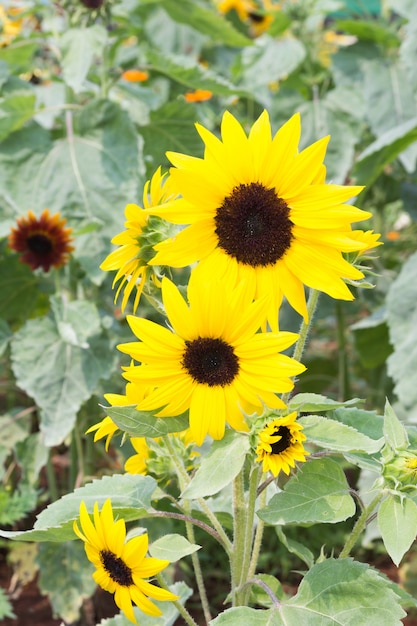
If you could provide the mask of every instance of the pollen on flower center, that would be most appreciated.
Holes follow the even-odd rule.
[[[196,382],[209,385],[209,387],[218,385],[223,387],[232,383],[239,370],[239,364],[238,359],[231,346],[221,339],[215,338],[199,338],[186,342],[186,349],[183,356],[182,365]]]
[[[271,444],[271,454],[279,454],[286,450],[290,446],[291,442],[291,433],[288,427],[282,426],[275,430],[274,435],[278,435],[282,438],[280,440]]]
[[[255,267],[273,265],[283,256],[291,244],[293,224],[289,218],[290,210],[285,201],[277,196],[274,189],[269,189],[259,183],[254,182],[249,184],[240,184],[233,189],[230,195],[225,198],[222,205],[217,209],[215,219],[215,232],[218,238],[218,245],[229,255],[235,258],[238,262]]]
[[[38,255],[47,255],[51,253],[53,246],[51,240],[44,234],[39,233],[29,236],[27,240],[27,245],[30,250],[34,253]]]
[[[132,576],[131,570],[122,559],[118,557],[112,552],[108,550],[102,550],[100,553],[100,558],[104,568],[112,579],[114,581],[119,585],[128,587],[134,584]]]

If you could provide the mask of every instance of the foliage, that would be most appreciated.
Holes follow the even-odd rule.
[[[72,623],[81,618],[83,600],[93,594],[92,569],[71,527],[84,501],[90,514],[110,497],[115,514],[126,521],[131,534],[149,532],[151,556],[172,562],[165,583],[181,598],[177,603],[159,602],[161,618],[134,612],[141,625],[200,621],[214,625],[253,624],[397,624],[417,601],[367,563],[358,562],[360,538],[382,548],[397,567],[414,561],[413,543],[417,532],[417,452],[416,339],[417,257],[415,249],[417,211],[416,18],[414,0],[366,3],[367,13],[355,5],[324,0],[254,1],[246,14],[240,2],[226,14],[216,0],[105,0],[93,9],[80,0],[47,1],[26,0],[18,5],[7,1],[0,15],[0,354],[3,367],[0,426],[0,535],[11,541],[39,542],[39,584],[59,618]],[[365,272],[363,281],[347,280],[355,298],[351,303],[322,294],[309,326],[284,300],[279,311],[280,328],[310,338],[305,351],[300,339],[293,355],[308,368],[297,378],[295,392],[283,395],[290,411],[296,411],[306,437],[307,462],[296,462],[290,476],[261,474],[255,451],[264,422],[284,414],[277,408],[249,418],[250,434],[227,428],[224,437],[197,447],[188,439],[189,411],[163,418],[157,410],[138,410],[120,373],[131,365],[115,346],[133,341],[126,314],[135,312],[131,301],[123,312],[111,289],[114,276],[99,267],[113,249],[111,239],[125,228],[124,206],[141,203],[145,183],[160,165],[165,173],[171,165],[166,152],[204,157],[202,142],[194,126],[195,121],[218,136],[224,110],[230,111],[248,132],[263,110],[267,108],[274,132],[296,112],[301,113],[301,149],[330,134],[325,163],[328,183],[366,186],[354,204],[373,215],[361,228],[379,231],[384,245],[371,253],[344,252],[345,259]],[[7,240],[12,227],[31,210],[38,216],[45,209],[66,219],[74,248],[69,263],[46,271],[25,266]],[[168,318],[160,293],[160,279],[165,273],[185,296],[191,270],[157,267],[149,273],[136,315],[165,326]],[[304,574],[292,578],[299,589],[286,596],[274,558],[277,550]],[[124,462],[134,454],[134,438],[146,438],[145,476],[124,472]],[[115,423],[114,432],[85,432],[107,416]],[[11,603],[0,589],[0,617],[12,616]],[[130,622],[123,614],[102,621],[103,626],[121,626]],[[302,541],[309,529],[320,537],[319,545]],[[200,599],[197,611],[190,607],[191,586]],[[338,528],[339,546],[328,549]],[[214,595],[205,600],[205,584]]]

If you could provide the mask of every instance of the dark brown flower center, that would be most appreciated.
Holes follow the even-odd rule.
[[[40,257],[46,256],[50,254],[53,249],[53,245],[51,239],[45,235],[40,233],[36,233],[27,237],[27,246],[30,251],[36,255]]]
[[[112,552],[108,550],[102,550],[100,553],[100,557],[103,567],[107,572],[113,581],[122,586],[128,586],[133,585],[133,579],[131,570],[122,559],[118,557]]]
[[[240,263],[256,267],[274,265],[285,253],[289,249],[293,237],[292,232],[293,224],[289,218],[290,210],[285,201],[277,196],[274,189],[268,189],[259,183],[249,183],[236,186],[218,209],[215,218],[215,232],[218,238],[218,245],[229,255],[233,257]]]
[[[291,444],[291,433],[287,426],[282,426],[275,429],[274,435],[280,435],[281,439],[273,444],[271,444],[271,454],[279,454],[286,450]]]
[[[197,382],[201,384],[206,384],[210,386],[224,386],[229,385],[233,381],[239,370],[239,364],[238,359],[231,346],[221,339],[215,338],[199,338],[186,342],[186,349],[183,356],[182,366],[186,369],[191,377]]]

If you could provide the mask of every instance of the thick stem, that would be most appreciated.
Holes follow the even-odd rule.
[[[252,553],[252,545],[254,533],[254,523],[257,493],[259,482],[262,475],[262,470],[261,466],[255,466],[252,470],[250,478],[248,498],[247,507],[245,536],[244,555],[241,572],[241,577],[239,583],[239,587],[243,587],[245,584],[248,577],[248,570],[250,565]],[[247,605],[247,596],[250,589],[246,588],[245,593],[244,604]]]
[[[310,289],[307,305],[308,321],[302,321],[299,332],[299,337],[295,345],[292,357],[297,361],[301,361],[308,335],[314,313],[316,309],[320,292],[315,289]],[[283,403],[287,404],[290,398],[291,392],[288,392],[282,396]]]
[[[258,519],[252,551],[251,559],[247,575],[248,579],[252,578],[255,574],[257,566],[263,538],[264,524],[263,520]],[[260,495],[260,500],[259,504],[260,508],[265,507],[267,494],[266,490],[263,490]]]
[[[368,519],[372,514],[374,510],[382,498],[383,498],[384,492],[380,491],[371,502],[368,506],[363,509],[353,528],[351,533],[346,542],[344,547],[339,556],[339,558],[344,558],[348,557],[351,551],[358,540],[361,534],[364,530],[366,526]]]
[[[244,604],[244,590],[241,589],[241,581],[244,577],[244,572],[243,568],[245,557],[245,540],[247,519],[247,515],[244,490],[244,470],[242,469],[233,482],[233,516],[234,532],[232,562],[232,600],[233,606],[240,606]]]

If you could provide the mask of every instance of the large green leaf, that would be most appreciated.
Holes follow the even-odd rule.
[[[83,542],[47,543],[40,544],[37,560],[39,565],[39,574],[38,585],[42,594],[48,596],[54,613],[58,615],[67,623],[73,623],[78,620],[83,599],[92,595],[97,585],[92,577],[95,568],[86,557]]]
[[[12,366],[18,385],[34,398],[40,409],[40,428],[44,435],[46,446],[57,445],[67,436],[74,426],[77,413],[84,401],[91,397],[100,379],[107,377],[111,374],[116,356],[111,349],[109,342],[104,334],[98,334],[96,320],[98,315],[94,304],[84,301],[72,301],[63,306],[54,306],[53,317],[38,318],[30,320],[17,332],[11,343],[12,349]]]
[[[415,383],[415,373],[417,369],[417,310],[416,306],[417,298],[417,253],[415,253],[404,264],[398,276],[389,289],[386,300],[387,310],[387,319],[391,340],[394,350],[388,359],[388,371],[395,383],[395,391],[402,404],[408,408],[415,407],[417,403],[417,387]]]
[[[349,327],[353,334],[356,348],[362,365],[367,368],[374,368],[383,364],[392,352],[392,347],[389,342],[388,327],[386,321],[386,315],[385,308],[381,307],[368,316],[362,319]]]
[[[95,56],[100,58],[103,54],[103,50],[107,40],[107,32],[105,28],[98,23],[88,28],[68,28],[62,35],[60,41],[62,52],[62,72],[65,82],[77,93],[83,89],[85,80]]]
[[[338,20],[336,23],[336,28],[340,30],[356,36],[360,39],[367,41],[370,41],[382,44],[386,47],[398,47],[400,44],[400,40],[396,33],[384,25],[375,21],[367,20],[359,20],[347,19],[345,20]]]
[[[328,458],[311,460],[304,464],[288,482],[282,492],[274,495],[266,507],[258,511],[259,518],[270,524],[282,524],[292,523],[296,524],[327,523],[335,523],[351,517],[355,512],[355,504],[349,493],[349,487],[344,474],[339,464]]]
[[[378,512],[378,523],[386,550],[394,562],[397,566],[414,541],[417,534],[417,506],[414,501],[407,497],[401,497],[390,493],[383,501],[380,506]]]
[[[194,499],[214,495],[229,484],[237,475],[243,466],[249,447],[249,438],[229,429],[225,434],[222,440],[213,442],[208,455],[203,459],[200,467],[197,471],[191,482],[182,493],[182,497],[189,499]]]
[[[387,131],[371,144],[360,154],[353,170],[353,175],[359,184],[371,185],[384,169],[386,165],[390,163],[409,146],[417,141],[417,118],[413,118]]]
[[[249,96],[251,92],[239,89],[230,82],[212,70],[205,68],[195,60],[187,56],[173,55],[167,56],[154,49],[149,49],[147,53],[147,58],[153,69],[182,84],[190,88],[195,89],[199,88],[209,90],[216,95],[225,96],[238,95]]]
[[[170,433],[177,432],[181,432],[189,427],[188,415],[163,418],[158,418],[154,415],[159,411],[139,411],[133,406],[115,406],[113,407],[104,407],[107,415],[111,417],[118,427],[132,437],[144,437],[157,438]]]
[[[324,412],[344,407],[348,407],[362,402],[360,399],[356,398],[343,402],[336,401],[321,394],[311,393],[299,393],[292,397],[289,404],[289,408],[298,412],[307,413]]]
[[[0,141],[2,141],[10,134],[22,127],[35,113],[35,95],[28,91],[19,93],[14,92],[1,99],[0,104]]]
[[[198,4],[195,0],[182,0],[179,2],[176,0],[160,0],[160,4],[176,22],[186,24],[206,35],[210,37],[212,41],[222,43],[226,45],[238,47],[251,45],[252,41],[234,29],[232,25],[220,16]]]
[[[114,514],[122,517],[127,521],[137,520],[145,516],[151,505],[151,498],[157,486],[156,480],[149,476],[127,474],[121,475],[116,474],[110,477],[105,475],[101,480],[96,479],[84,486],[65,496],[51,504],[39,514],[32,530],[22,531],[10,531],[0,530],[0,536],[23,541],[64,541],[74,539],[75,535],[72,528],[73,520],[78,519],[81,501],[85,502],[88,512],[92,514],[96,500],[100,509],[106,500],[110,497]]]
[[[186,556],[198,551],[201,547],[200,545],[190,543],[186,538],[181,535],[175,534],[167,534],[152,543],[149,550],[152,557],[156,558],[169,560],[171,562],[175,562]]]
[[[380,450],[384,443],[383,437],[377,440],[370,438],[352,427],[337,421],[318,415],[306,415],[297,420],[302,424],[307,440],[319,446],[329,450],[342,452],[359,451],[366,452],[370,454],[374,453]]]
[[[140,133],[143,137],[145,142],[145,151],[151,160],[151,166],[152,170],[161,165],[166,169],[170,164],[165,155],[166,151],[174,151],[197,156],[202,155],[203,145],[194,125],[196,120],[192,107],[187,107],[180,101],[167,102],[168,103],[156,111],[151,112],[149,125],[140,127]]]
[[[401,619],[406,615],[399,602],[399,597],[390,587],[390,582],[366,564],[355,562],[350,559],[337,560],[332,558],[314,565],[301,582],[297,594],[289,600],[269,610],[259,610],[243,607],[228,609],[211,622],[212,626],[239,626],[243,624],[253,626],[381,626],[382,624],[392,626],[401,626]]]
[[[273,81],[278,81],[292,72],[301,64],[305,57],[306,51],[302,43],[295,38],[287,37],[275,40],[266,35],[256,41],[254,46],[243,50],[241,58],[241,66],[238,68],[240,77],[239,87],[246,90],[250,90],[254,93],[256,89]]]
[[[2,295],[0,301],[0,317],[5,320],[11,323],[16,324],[27,319],[41,297],[39,289],[39,281],[29,267],[21,262],[18,255],[8,255],[0,259],[0,291]]]
[[[387,399],[386,401],[384,415],[384,436],[386,441],[394,450],[398,450],[407,448],[409,444],[407,433],[405,427],[396,415]]]

